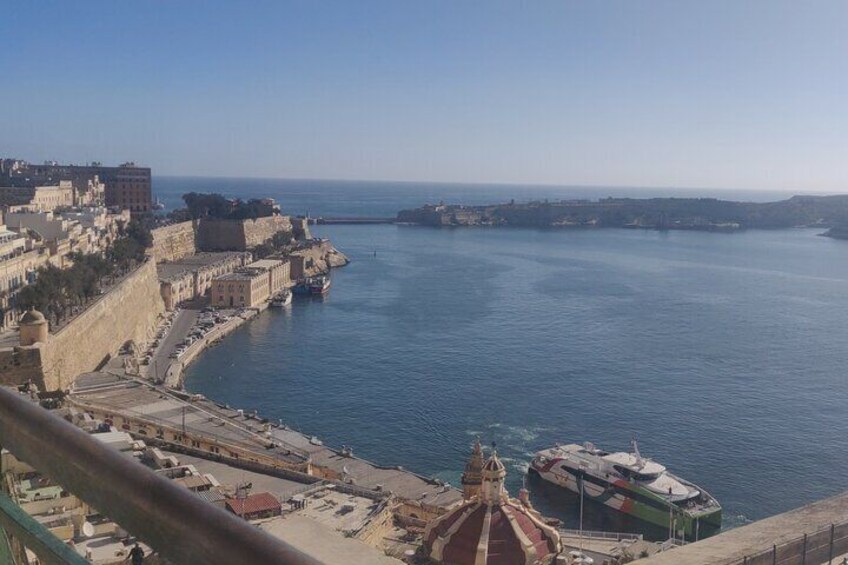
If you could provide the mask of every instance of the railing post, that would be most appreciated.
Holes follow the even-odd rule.
[[[776,544],[773,544],[773,552],[772,565],[776,565],[777,563],[776,550],[777,552]]]
[[[806,565],[807,542],[807,535],[805,532],[803,539],[802,560],[801,565]]]
[[[835,525],[831,523],[830,533],[829,550],[828,565],[831,565],[833,557],[833,549],[835,530]]]

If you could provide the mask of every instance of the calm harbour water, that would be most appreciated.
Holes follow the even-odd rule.
[[[495,442],[510,466],[509,485],[515,495],[533,452],[559,442],[590,440],[607,449],[625,449],[634,433],[644,455],[654,457],[680,475],[705,487],[722,502],[728,527],[767,516],[847,489],[842,470],[848,468],[848,438],[843,421],[848,398],[844,359],[848,338],[844,329],[848,305],[848,243],[815,236],[822,230],[751,231],[737,234],[619,230],[553,231],[512,229],[435,229],[406,226],[321,226],[314,231],[331,239],[353,262],[334,272],[331,294],[324,300],[296,300],[289,310],[267,312],[200,357],[188,370],[187,388],[234,406],[258,410],[336,445],[351,445],[357,455],[385,464],[395,464],[457,483],[474,435]],[[307,206],[317,214],[389,216],[401,208],[451,196],[450,186],[396,187],[394,201],[387,187],[370,188],[364,183],[325,183],[286,198],[291,185],[263,188],[291,210]],[[165,201],[186,190],[215,190],[236,195],[229,180],[157,179],[155,189]],[[454,196],[468,202],[509,199],[506,187]],[[536,494],[536,505],[548,512],[554,503]],[[514,197],[543,197],[529,189]]]

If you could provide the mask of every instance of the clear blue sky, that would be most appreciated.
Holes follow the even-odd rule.
[[[518,2],[405,1],[277,2],[108,2],[9,2],[0,15],[0,155],[76,162],[133,160],[153,167],[155,174],[737,188],[830,192],[848,191],[848,1],[724,1]]]

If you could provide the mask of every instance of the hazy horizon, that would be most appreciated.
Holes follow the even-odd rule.
[[[130,159],[162,175],[561,186],[642,187],[817,193],[843,192],[848,186],[848,113],[843,109],[848,89],[848,4],[832,0],[804,6],[790,1],[700,2],[471,2],[400,4],[386,1],[253,4],[250,10],[224,2],[187,2],[169,6],[92,0],[84,3],[35,2],[9,6],[0,22],[0,70],[7,79],[0,103],[10,110],[0,115],[0,155],[42,161],[119,163]]]

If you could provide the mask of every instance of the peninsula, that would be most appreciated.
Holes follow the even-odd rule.
[[[595,201],[589,200],[537,201],[523,203],[514,202],[479,206],[445,205],[428,205],[415,209],[399,211],[396,222],[433,226],[497,226],[555,228],[598,228],[602,227],[689,230],[731,232],[752,228],[771,229],[805,226],[832,227],[848,224],[848,195],[830,196],[794,196],[786,200],[763,203],[729,201],[710,198],[658,198],[644,199],[622,198],[606,198]],[[837,230],[826,234],[834,236],[841,231]]]

